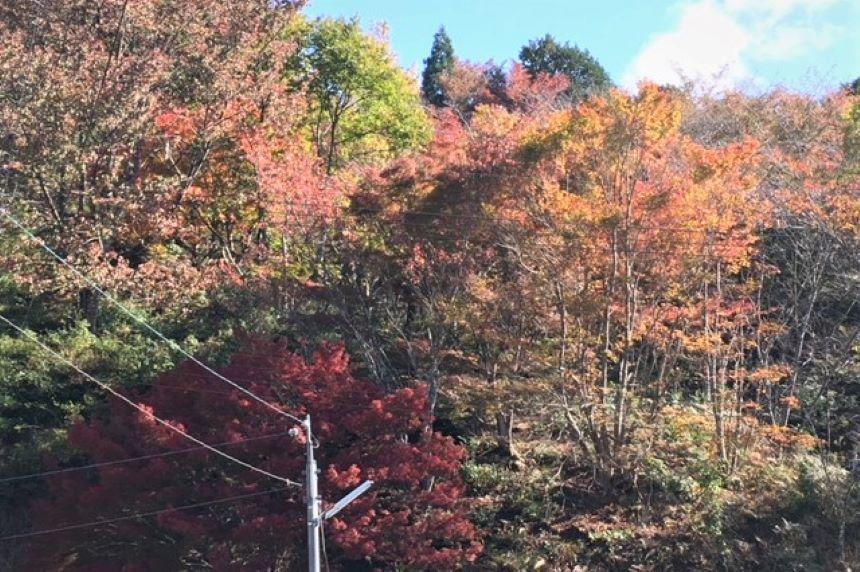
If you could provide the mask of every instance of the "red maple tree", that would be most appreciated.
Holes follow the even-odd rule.
[[[303,492],[235,465],[203,449],[163,456],[151,456],[188,448],[189,442],[147,416],[115,400],[102,418],[76,424],[70,432],[70,443],[91,461],[106,462],[146,456],[150,458],[56,475],[49,480],[50,494],[32,504],[33,528],[37,530],[130,516],[250,494],[242,499],[72,530],[36,538],[29,547],[33,567],[96,570],[149,570],[200,565],[218,569],[266,569],[299,567],[304,557],[305,522]],[[315,431],[321,495],[332,503],[367,478],[375,481],[371,490],[326,524],[332,565],[353,569],[363,563],[372,567],[453,568],[475,559],[482,549],[477,530],[467,518],[459,470],[466,451],[449,438],[424,431],[427,394],[425,388],[405,388],[389,394],[351,374],[349,359],[342,346],[323,346],[309,359],[288,350],[285,343],[250,338],[220,373],[299,417],[311,414]],[[221,448],[246,462],[290,479],[301,480],[304,463],[304,439],[287,434],[294,423],[246,397],[189,361],[134,396],[147,409],[209,443],[232,443]]]

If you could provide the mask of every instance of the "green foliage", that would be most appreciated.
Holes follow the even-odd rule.
[[[7,443],[20,440],[22,435],[37,430],[62,426],[67,419],[80,413],[83,407],[83,398],[87,392],[85,386],[70,383],[68,374],[58,369],[45,353],[34,348],[32,343],[11,335],[0,337],[0,404],[0,438]]]
[[[444,88],[441,81],[444,75],[453,71],[455,64],[455,57],[452,42],[443,26],[435,34],[429,57],[424,60],[424,69],[422,77],[422,94],[427,102],[436,106],[444,106],[446,99]]]
[[[17,283],[7,274],[0,277],[0,313],[25,328],[85,371],[114,386],[128,388],[149,384],[158,374],[173,367],[181,356],[144,330],[129,317],[105,301],[99,309],[99,329],[95,328],[84,319],[82,309],[69,301],[43,294],[36,295]],[[57,359],[3,324],[0,328],[0,443],[13,447],[39,440],[45,434],[64,429],[69,422],[81,416],[89,416],[92,409],[103,401],[102,392]],[[234,334],[230,326],[242,324],[237,318],[240,308],[230,308],[216,295],[186,312],[156,316],[128,301],[123,302],[126,307],[193,353],[204,352],[215,361],[227,350]],[[259,326],[263,318],[245,310],[244,317],[249,326]],[[220,323],[214,319],[213,314],[221,315]]]
[[[814,458],[800,464],[801,472],[799,487],[802,497],[800,513],[805,516],[819,541],[830,545],[831,549],[824,552],[844,558],[847,553],[860,554],[860,485],[857,476],[826,457]]]
[[[416,83],[397,66],[391,53],[383,42],[364,33],[358,20],[319,19],[312,22],[297,20],[287,31],[288,36],[296,41],[301,48],[290,58],[286,80],[293,90],[306,92],[308,96],[307,122],[313,144],[330,172],[352,161],[372,162],[391,157],[395,154],[422,145],[430,137],[430,124],[421,106]]]
[[[846,116],[845,135],[845,152],[848,159],[848,169],[855,177],[860,171],[860,101],[856,101],[851,107]],[[857,89],[860,90],[859,78],[854,82],[858,85]],[[855,95],[860,96],[860,91]]]
[[[542,74],[566,76],[570,81],[568,92],[574,99],[581,99],[595,93],[603,91],[611,87],[611,81],[609,75],[600,63],[587,51],[575,46],[571,46],[567,43],[561,44],[548,34],[542,38],[530,42],[521,49],[519,59],[527,71],[534,77]]]
[[[92,406],[101,400],[100,392],[87,381],[36,345],[4,326],[0,331],[0,441],[10,445],[27,441],[41,433],[62,428],[71,420],[87,413]],[[94,334],[84,320],[51,329],[39,328],[46,321],[37,315],[31,320],[18,318],[16,322],[32,329],[33,333],[85,371],[111,384],[128,387],[147,383],[156,375],[174,364],[173,353],[164,346],[126,325],[116,324],[99,335]],[[5,300],[0,300],[4,315],[21,313],[20,306],[11,311]]]
[[[0,330],[0,451],[3,457],[0,476],[25,474],[42,470],[42,456],[48,453],[59,459],[67,458],[66,428],[74,421],[95,416],[105,403],[104,392],[48,352],[4,325]],[[123,388],[148,384],[159,373],[175,365],[176,357],[167,347],[144,335],[110,312],[104,312],[104,330],[96,335],[85,320],[72,319],[68,323],[54,322],[57,315],[75,315],[74,308],[49,303],[43,298],[30,299],[5,276],[0,281],[0,311],[88,373],[116,387]],[[4,484],[0,496],[0,503],[12,507],[40,491],[40,483],[34,479]]]

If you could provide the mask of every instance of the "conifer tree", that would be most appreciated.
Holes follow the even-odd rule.
[[[443,106],[446,98],[441,80],[444,74],[453,70],[455,62],[455,57],[452,43],[444,28],[440,27],[439,31],[435,34],[429,57],[424,60],[425,67],[422,78],[422,93],[427,102],[436,106]]]

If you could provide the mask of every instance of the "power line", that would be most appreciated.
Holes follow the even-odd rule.
[[[167,337],[125,306],[102,288],[98,284],[83,273],[52,249],[48,245],[8,212],[5,208],[0,207],[0,213],[30,239],[83,280],[97,292],[146,329],[166,343],[173,349],[189,359],[219,379],[242,392],[246,395],[270,409],[300,424],[302,423],[301,419],[293,415],[222,375],[199,360],[181,347],[178,343]]]
[[[21,334],[101,388],[145,415],[185,438],[206,449],[234,463],[275,480],[294,486],[302,486],[298,483],[245,462],[214,447],[180,429],[171,423],[155,415],[143,407],[81,369],[67,358],[42,342],[37,337],[0,314],[0,319]]]
[[[160,515],[185,510],[189,510],[238,500],[242,500],[282,491],[289,488],[285,486],[273,488],[262,491],[217,499],[209,501],[146,512],[142,512],[131,515],[58,527],[19,534],[0,537],[0,541],[26,538],[61,532],[81,529],[119,522]]]
[[[183,449],[116,460],[94,463],[78,466],[10,477],[0,478],[0,484],[20,481],[29,479],[68,473],[108,466],[112,466],[140,461],[177,455],[195,451],[204,450],[204,447],[197,446]],[[266,439],[286,436],[290,434],[288,431],[279,433],[259,436],[243,439],[218,443],[211,446],[215,447],[222,447],[236,445]]]
[[[733,257],[730,253],[719,251],[731,248],[745,249],[751,246],[750,242],[735,238],[729,238],[712,245],[705,243],[684,243],[683,248],[696,248],[710,246],[714,248],[716,252],[687,252],[671,251],[667,249],[648,248],[636,249],[625,248],[615,250],[608,246],[584,246],[583,250],[603,252],[607,254],[614,254],[634,256],[639,255],[646,255],[654,257],[677,256],[705,260],[715,260]],[[153,332],[172,347],[223,381],[232,384],[230,380],[210,368],[186,352],[173,341],[154,329],[141,318],[128,310],[70,264],[44,244],[42,240],[36,237],[17,221],[15,225],[22,229],[42,248],[93,286],[109,300],[149,330]],[[706,234],[707,231],[677,227],[644,227],[638,226],[637,230],[649,229]],[[429,238],[437,243],[459,244],[464,238],[442,234]],[[529,246],[548,246],[555,247],[559,245],[545,239],[540,238],[527,241]],[[299,419],[268,402],[254,397],[254,399],[299,423]],[[441,216],[466,217],[469,215],[458,215],[425,211],[404,211],[413,213],[436,214]],[[346,244],[346,238],[329,238],[327,242]],[[302,220],[296,213],[289,213],[287,217],[297,221]],[[0,213],[12,220],[9,214],[0,208]],[[247,390],[239,386],[240,390],[250,395]],[[718,235],[726,235],[721,230]],[[507,246],[498,242],[497,246]]]

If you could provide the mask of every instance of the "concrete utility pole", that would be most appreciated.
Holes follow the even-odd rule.
[[[308,554],[308,566],[309,572],[320,572],[320,551],[322,527],[322,521],[330,518],[337,514],[359,496],[370,488],[372,481],[366,481],[349,493],[323,514],[321,514],[321,499],[318,492],[318,473],[314,453],[314,440],[311,425],[311,418],[308,414],[302,423],[307,441],[306,446],[306,473],[305,477],[306,489],[307,514]]]
[[[314,449],[310,415],[307,415],[303,423],[307,441],[306,446],[306,478],[307,512],[308,558],[309,572],[320,572],[320,547],[321,533],[320,499],[318,493],[318,476],[316,462],[314,458]]]

